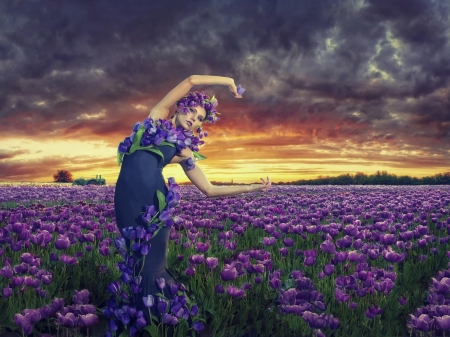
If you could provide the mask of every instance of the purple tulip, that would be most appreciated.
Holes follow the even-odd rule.
[[[89,301],[89,291],[86,289],[84,289],[80,291],[74,290],[75,295],[72,298],[74,304],[81,304],[79,305],[87,304]]]
[[[281,288],[281,280],[275,277],[275,278],[270,279],[269,282],[270,287],[274,289],[278,289]]]
[[[407,300],[408,299],[404,296],[401,296],[398,300],[399,304],[402,306],[406,304]]]
[[[64,254],[61,255],[61,260],[64,264],[71,265],[78,264],[78,261],[76,257],[69,256]]]
[[[117,293],[120,289],[120,283],[116,281],[112,282],[108,285],[107,290],[112,294],[117,294]]]
[[[416,329],[420,331],[429,331],[429,330],[431,326],[432,322],[430,322],[430,317],[426,314],[422,314],[418,317],[416,317],[412,315],[409,315],[411,320],[408,324],[408,326]]]
[[[13,276],[13,270],[8,266],[4,266],[0,271],[0,275],[5,278],[7,279],[11,279]]]
[[[356,309],[358,305],[357,303],[353,302],[349,302],[349,308],[352,309]]]
[[[350,295],[346,294],[346,293],[341,291],[337,289],[335,289],[335,298],[339,301],[344,303],[348,301],[350,299]]]
[[[323,267],[323,271],[326,276],[331,276],[334,272],[334,266],[330,264],[328,264]]]
[[[178,285],[174,283],[170,283],[169,286],[170,292],[172,295],[176,295],[178,292]]]
[[[193,264],[202,264],[204,261],[204,256],[203,254],[199,255],[197,254],[195,254],[189,257],[189,261]]]
[[[196,248],[199,252],[204,253],[208,251],[210,247],[209,243],[205,243],[199,242],[196,244]]]
[[[163,290],[166,286],[166,281],[165,279],[161,277],[162,278],[157,278],[156,281],[157,286],[162,292]]]
[[[196,331],[200,331],[204,329],[204,324],[200,321],[196,322],[195,321],[192,325],[192,328]]]
[[[23,285],[24,281],[24,277],[13,277],[12,279],[12,283],[13,287],[19,287]]]
[[[54,243],[56,249],[58,250],[62,250],[66,249],[70,246],[70,242],[69,238],[62,235],[59,235],[57,240]]]
[[[373,319],[376,317],[374,316],[381,315],[383,313],[383,309],[379,308],[375,305],[376,306],[372,306],[367,310],[366,311],[366,317],[368,317],[369,319]]]
[[[326,320],[324,315],[323,314],[319,315],[309,311],[304,311],[306,312],[303,312],[302,318],[308,323],[311,328],[315,329],[319,329],[324,327],[326,323]]]
[[[232,296],[233,297],[239,298],[245,296],[245,292],[241,289],[239,289],[230,285],[228,285],[227,291],[228,295]]]
[[[3,298],[9,298],[12,294],[12,289],[8,287],[2,289],[2,294]]]
[[[83,315],[79,315],[79,325],[82,327],[86,327],[88,328],[93,326],[98,323],[98,316],[92,313],[88,313],[90,314]]]
[[[443,315],[442,317],[436,316],[434,319],[435,326],[440,330],[446,331],[450,330],[450,315]]]
[[[58,312],[59,313],[56,313],[57,320],[60,325],[67,328],[75,328],[78,322],[78,318],[76,318],[74,314],[70,312],[65,314],[64,316],[62,315]]]
[[[158,308],[159,313],[166,313],[168,305],[167,301],[166,301],[163,299],[158,297],[157,310]]]
[[[171,315],[167,313],[164,313],[162,320],[163,324],[174,325],[178,324],[178,319],[176,317]]]
[[[185,270],[185,274],[188,276],[193,276],[195,273],[195,269],[190,267]]]
[[[336,262],[341,263],[345,262],[347,259],[348,254],[347,251],[343,251],[341,252],[337,252],[336,251],[335,256],[334,258]]]
[[[282,241],[285,246],[288,247],[292,247],[295,243],[294,239],[290,238],[284,238]]]
[[[334,254],[336,250],[334,243],[332,241],[326,240],[320,245],[320,249],[324,252],[328,254]]]
[[[143,301],[144,304],[146,308],[151,308],[154,304],[154,298],[150,293],[149,295],[142,297]]]
[[[218,258],[210,257],[209,256],[206,260],[206,264],[209,270],[215,270],[218,266]]]
[[[286,257],[288,254],[288,249],[284,247],[283,248],[279,248],[280,254],[284,257]]]
[[[237,278],[238,274],[236,268],[232,268],[230,269],[225,269],[221,271],[220,276],[223,281],[231,281]]]
[[[225,292],[223,285],[219,284],[218,283],[215,287],[215,293],[222,294]]]

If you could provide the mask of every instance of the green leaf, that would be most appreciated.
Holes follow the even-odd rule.
[[[153,152],[161,156],[164,161],[164,156],[162,152],[156,147],[154,145],[150,145],[145,147],[140,146],[135,149],[136,150],[145,150]]]
[[[158,330],[156,325],[154,323],[153,325],[149,325],[143,328],[145,330],[149,333],[151,337],[159,337],[158,334]]]
[[[206,311],[213,315],[216,315],[216,312],[212,309],[207,309]]]
[[[134,137],[132,145],[129,152],[130,154],[134,152],[139,146],[140,148],[140,144],[144,131],[145,133],[145,127],[142,123],[140,126]]]
[[[194,157],[197,161],[206,159],[208,158],[204,156],[195,151],[192,151]]]
[[[161,145],[167,145],[173,147],[175,147],[175,144],[165,141],[163,141],[162,140]]]
[[[168,298],[163,295],[165,294],[159,293],[154,294],[157,296],[165,299],[168,300]]]
[[[159,203],[159,211],[162,212],[162,211],[165,207],[167,203],[166,204],[165,195],[160,191],[158,190],[156,191]]]
[[[129,335],[130,330],[128,329],[124,330],[119,336],[120,337],[125,337]]]

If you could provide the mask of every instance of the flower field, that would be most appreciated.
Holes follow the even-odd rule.
[[[146,306],[157,306],[161,316],[152,322],[154,329],[145,329],[155,336],[169,334],[180,336],[206,334],[220,336],[450,336],[450,186],[275,186],[265,193],[253,193],[224,198],[206,198],[194,187],[181,187],[181,200],[174,213],[182,220],[171,227],[167,267],[183,285],[184,295],[171,288],[179,301],[167,301],[166,306],[146,298]],[[120,234],[115,225],[113,197],[115,186],[59,186],[52,184],[2,184],[0,188],[0,333],[13,330],[21,334],[62,336],[71,335],[92,335],[92,327],[104,324],[109,336],[114,335],[118,324],[130,330],[130,318],[139,321],[139,314],[127,307],[114,307],[113,294],[125,299],[132,295],[126,287],[131,281],[123,278],[124,262],[118,248]],[[129,331],[136,335],[144,330],[142,326]]]

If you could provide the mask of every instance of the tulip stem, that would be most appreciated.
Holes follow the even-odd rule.
[[[137,275],[138,277],[141,273],[143,269],[145,260],[145,254],[142,259],[142,265],[138,275]]]

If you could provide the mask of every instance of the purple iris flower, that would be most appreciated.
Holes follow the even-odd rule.
[[[239,84],[237,88],[237,91],[238,95],[242,95],[245,91],[246,89]],[[213,108],[215,108],[217,105],[217,101],[216,98],[213,104]]]
[[[190,157],[185,160],[185,163],[188,171],[194,169],[195,167],[195,163],[192,157]]]

